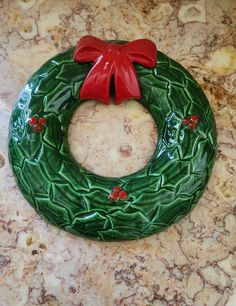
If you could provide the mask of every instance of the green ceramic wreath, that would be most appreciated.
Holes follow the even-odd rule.
[[[43,65],[30,79],[20,94],[12,113],[9,135],[9,157],[18,185],[24,196],[37,212],[50,223],[74,234],[97,240],[109,241],[138,239],[162,231],[185,216],[195,205],[201,196],[210,176],[216,154],[216,129],[213,115],[206,97],[200,87],[193,78],[182,66],[159,51],[157,53],[157,61],[155,67],[151,69],[140,65],[134,65],[139,81],[141,93],[140,103],[146,107],[152,115],[158,127],[159,138],[155,152],[152,158],[143,169],[134,174],[119,178],[108,178],[99,176],[83,168],[73,159],[68,146],[67,133],[70,120],[75,110],[83,101],[79,99],[81,87],[91,68],[91,63],[79,63],[73,60],[74,48],[55,56]]]

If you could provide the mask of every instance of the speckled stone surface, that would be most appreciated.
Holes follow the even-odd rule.
[[[78,1],[28,0],[20,1],[4,1],[0,2],[0,240],[0,306],[24,305],[75,306],[158,305],[191,306],[236,306],[236,186],[235,182],[236,168],[236,101],[235,97],[236,79],[236,2],[230,0],[184,1],[112,1],[108,0]],[[217,159],[209,185],[198,205],[190,215],[161,234],[137,241],[117,243],[99,243],[76,237],[48,225],[36,215],[23,198],[16,185],[7,158],[7,128],[12,107],[16,98],[24,84],[32,73],[51,56],[75,44],[79,37],[88,33],[106,39],[120,39],[129,40],[144,37],[154,40],[160,50],[177,60],[191,72],[202,86],[210,100],[216,119],[219,145]]]
[[[84,167],[97,174],[108,177],[120,177],[134,173],[143,168],[147,162],[151,159],[157,144],[157,127],[151,115],[141,104],[134,100],[128,100],[116,106],[113,102],[108,106],[96,101],[87,101],[76,110],[71,121],[68,134],[68,140],[70,145],[70,149],[75,159]]]

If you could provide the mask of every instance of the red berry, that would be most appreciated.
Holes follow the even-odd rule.
[[[38,132],[42,132],[43,128],[41,124],[37,123],[33,126],[34,131]]]
[[[122,191],[120,190],[122,189],[118,186],[115,186],[113,189],[113,191],[118,192]]]
[[[196,126],[196,124],[194,123],[189,123],[188,126],[190,129],[194,129]]]
[[[39,118],[38,122],[42,125],[44,125],[45,124],[47,120],[44,118]]]
[[[183,124],[186,125],[188,125],[190,122],[190,118],[184,118],[183,120]]]
[[[37,117],[33,117],[29,119],[28,123],[31,125],[33,125],[37,123],[38,119]]]
[[[199,117],[195,115],[192,115],[191,118],[192,121],[196,123],[200,122],[199,121]]]
[[[117,192],[112,192],[109,197],[112,201],[114,201],[118,200],[119,197],[119,193]]]
[[[127,198],[127,192],[123,190],[121,192],[120,190],[119,196],[120,200],[126,200]]]

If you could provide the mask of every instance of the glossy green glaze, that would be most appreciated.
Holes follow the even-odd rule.
[[[10,123],[9,142],[9,158],[18,184],[24,196],[40,215],[53,224],[69,232],[92,239],[109,241],[138,239],[161,231],[187,214],[195,205],[202,194],[210,176],[216,154],[216,130],[213,115],[208,102],[200,87],[189,73],[179,64],[159,51],[157,55],[157,63],[155,69],[148,69],[135,64],[140,84],[142,96],[141,102],[151,113],[158,127],[159,139],[154,155],[145,168],[132,175],[120,178],[107,178],[96,175],[81,167],[73,158],[69,150],[67,138],[68,127],[72,114],[82,102],[78,98],[81,86],[90,68],[90,64],[80,64],[73,61],[74,48],[52,58],[35,73],[23,89],[13,111]],[[112,202],[109,196],[115,185],[128,193],[128,199]],[[41,132],[35,132],[28,121],[33,115],[47,120]],[[201,120],[193,130],[183,124],[183,119],[194,114]]]

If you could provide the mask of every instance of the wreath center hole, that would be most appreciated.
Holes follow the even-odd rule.
[[[144,167],[154,154],[157,142],[157,127],[150,113],[141,104],[134,100],[130,100],[119,105],[112,104],[106,105],[99,102],[90,100],[85,102],[78,107],[74,113],[69,126],[68,137],[69,147],[72,155],[79,164],[83,167],[98,175],[109,177],[122,177],[136,172]]]

